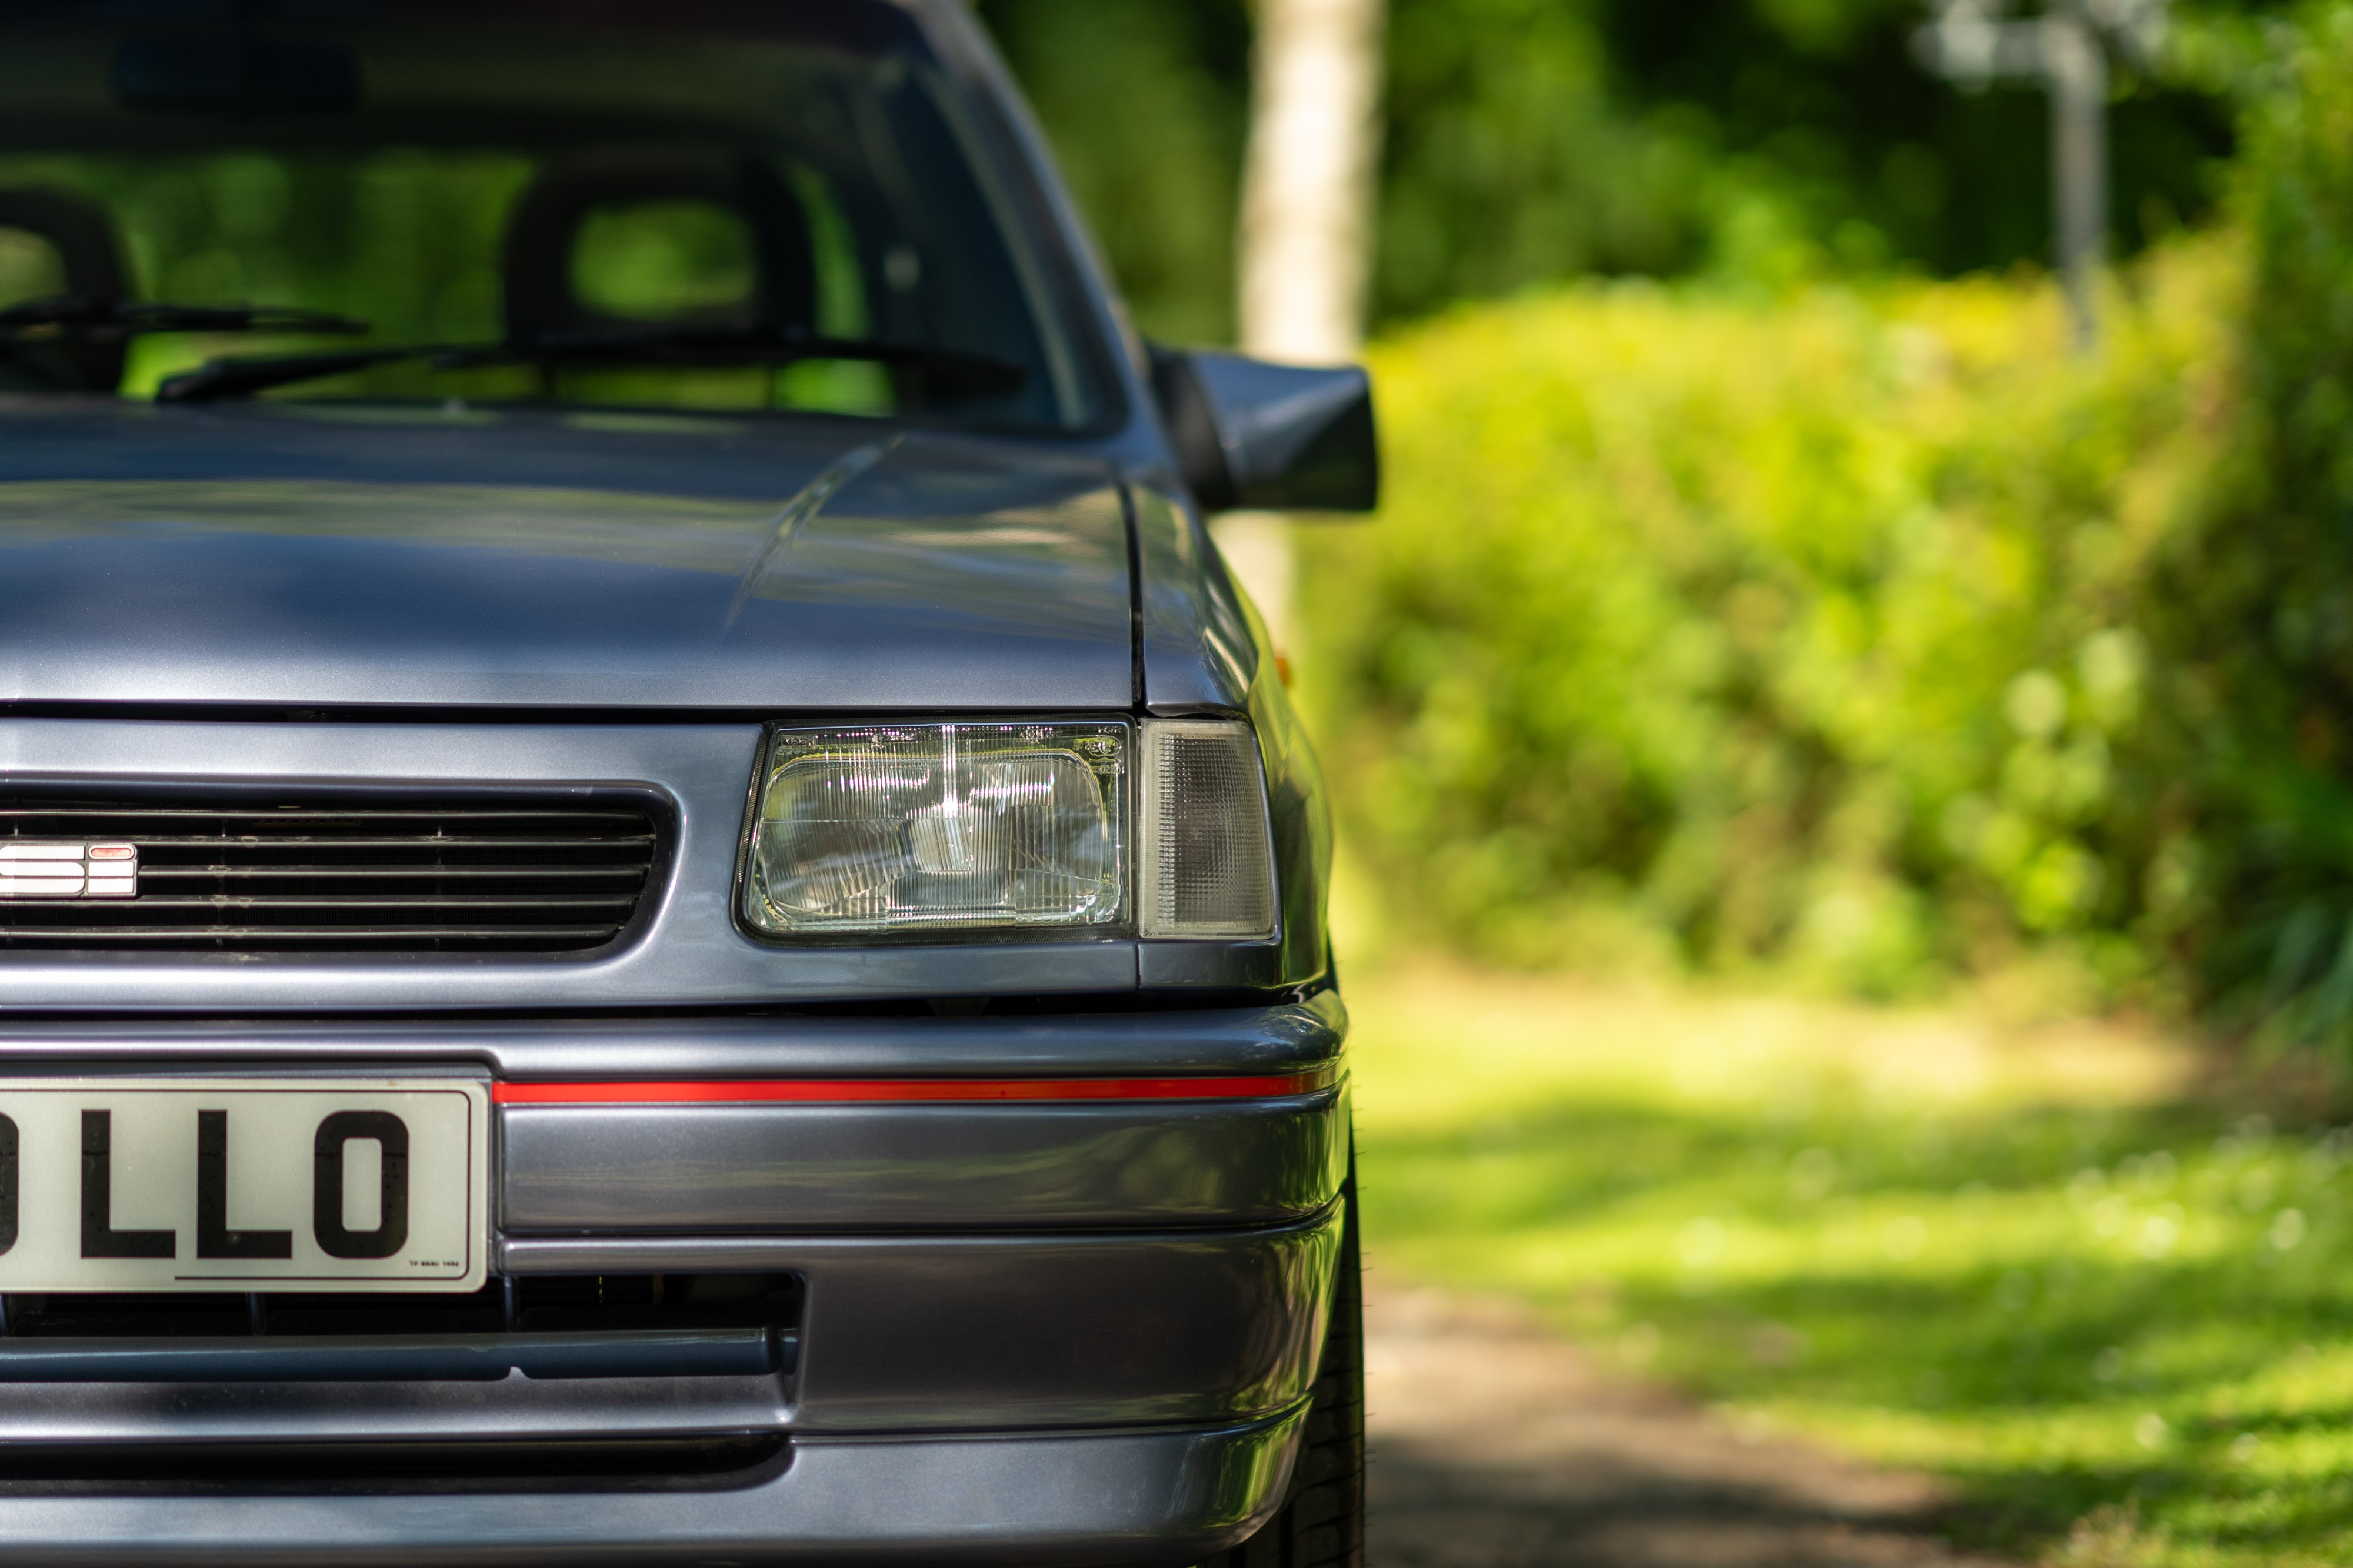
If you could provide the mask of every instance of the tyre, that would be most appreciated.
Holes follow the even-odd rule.
[[[1243,1544],[1204,1564],[1201,1568],[1361,1568],[1364,1552],[1365,1487],[1365,1413],[1361,1274],[1354,1156],[1344,1189],[1342,1247],[1331,1315],[1305,1431],[1284,1503],[1269,1523]]]

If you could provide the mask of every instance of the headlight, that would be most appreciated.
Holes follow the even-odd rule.
[[[1131,727],[1127,722],[886,724],[774,731],[762,763],[743,877],[743,917],[756,932],[781,938],[925,933],[976,938],[1009,931],[1176,938],[1265,938],[1274,931],[1274,880],[1264,784],[1253,731],[1237,721],[1145,721],[1140,729],[1141,792],[1132,789]],[[1142,831],[1134,912],[1129,904],[1131,814],[1140,809]]]
[[[780,936],[959,928],[1087,929],[1117,927],[1124,915],[1127,727],[1121,723],[887,725],[776,731],[764,766],[744,880],[744,917],[757,930]]]

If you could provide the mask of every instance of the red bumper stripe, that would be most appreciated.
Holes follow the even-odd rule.
[[[491,1090],[494,1103],[518,1105],[797,1102],[800,1103],[990,1101],[1185,1100],[1274,1098],[1316,1091],[1336,1081],[1336,1068],[1303,1073],[1254,1077],[1039,1079],[791,1079],[584,1082],[496,1082]]]

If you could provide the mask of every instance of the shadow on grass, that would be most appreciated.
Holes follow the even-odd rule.
[[[1964,1501],[1947,1525],[1957,1539],[2016,1552],[2043,1550],[2094,1509],[2131,1509],[2153,1539],[2206,1542],[2233,1562],[2303,1552],[2321,1561],[2353,1543],[2353,1272],[2339,1268],[2349,1189],[2342,1141],[2237,1133],[2193,1108],[1893,1116],[1841,1105],[1779,1119],[1634,1102],[1544,1104],[1444,1132],[1366,1135],[1363,1150],[1371,1239],[1412,1269],[1533,1298],[1567,1329],[1710,1397],[1784,1415],[1854,1447],[1939,1470]]]
[[[1804,1499],[1768,1486],[1700,1480],[1676,1468],[1645,1464],[1640,1457],[1576,1455],[1575,1484],[1563,1487],[1556,1467],[1481,1458],[1475,1462],[1440,1445],[1390,1440],[1374,1452],[1371,1560],[1376,1567],[1514,1568],[1574,1563],[1580,1568],[1655,1568],[1662,1563],[1707,1563],[1712,1568],[1892,1568],[1895,1563],[1942,1562],[1941,1554],[1904,1547],[1941,1524],[1940,1510],[1853,1509]]]

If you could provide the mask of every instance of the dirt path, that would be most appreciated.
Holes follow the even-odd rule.
[[[1375,1288],[1367,1299],[1368,1402],[1372,1454],[1368,1568],[2002,1568],[1990,1560],[1959,1554],[1929,1533],[1928,1523],[1942,1499],[1927,1479],[1873,1470],[1785,1438],[1743,1436],[1684,1401],[1613,1373],[1549,1334],[1525,1311],[1502,1303]]]

